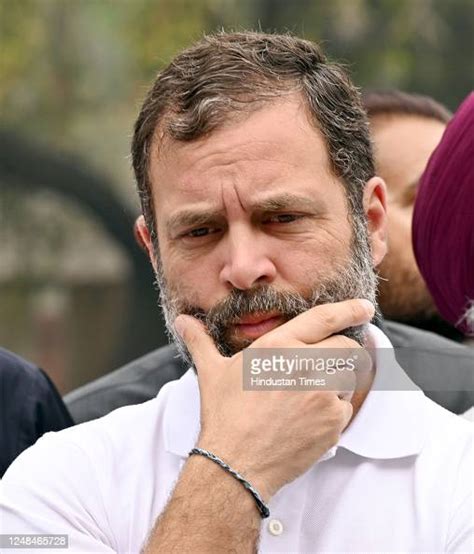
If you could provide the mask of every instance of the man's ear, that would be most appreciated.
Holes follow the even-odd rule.
[[[154,249],[150,234],[143,215],[140,215],[136,220],[134,224],[134,233],[135,239],[139,246],[147,253],[156,273],[157,270],[157,263]]]
[[[369,239],[374,267],[376,267],[380,264],[387,252],[387,218],[386,195],[386,186],[384,180],[376,176],[370,179],[366,184],[363,198],[364,210],[367,216]]]

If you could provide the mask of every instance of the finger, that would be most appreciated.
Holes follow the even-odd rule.
[[[343,335],[335,334],[315,344],[305,346],[303,350],[314,350],[314,355],[323,355],[327,357],[336,357],[348,359],[355,356],[359,357],[359,356],[364,350],[355,340]]]
[[[300,363],[304,360],[302,367],[306,368],[305,376],[320,379],[325,383],[317,387],[335,393],[340,399],[351,400],[353,394],[357,384],[357,375],[358,361],[364,351],[357,342],[343,335],[335,335],[315,345],[307,346],[298,349],[300,356]]]
[[[352,397],[353,392],[370,389],[373,379],[373,370],[374,366],[372,357],[370,352],[351,339],[343,335],[335,335],[317,344],[313,356],[325,357],[327,360],[331,360],[333,366],[337,368],[337,372],[334,372],[333,378],[329,378],[328,383],[335,389],[340,389],[348,387],[346,390],[352,389],[351,396]],[[337,395],[341,398],[341,394]]]
[[[340,401],[342,405],[343,413],[343,417],[344,421],[343,430],[346,428],[350,421],[352,417],[353,413],[353,407],[350,401],[346,400],[340,400]]]
[[[197,370],[202,374],[209,368],[213,366],[217,360],[221,358],[214,342],[203,323],[194,317],[187,315],[179,315],[175,320],[174,325],[176,330],[184,342],[190,353]]]
[[[320,361],[318,365],[325,368],[321,375],[325,381],[325,390],[335,392],[340,399],[350,401],[352,397],[357,383],[354,369],[355,365],[355,359],[360,348],[353,348],[352,344],[347,347],[341,346],[342,341],[332,340],[337,337],[333,337],[319,343],[322,346],[313,350],[313,356],[317,356]],[[336,338],[346,339],[346,337],[339,336]],[[350,343],[357,344],[349,340],[346,344]]]
[[[351,402],[354,392],[354,390],[344,390],[346,391],[341,391],[338,393],[338,397],[339,399],[344,401]]]
[[[313,346],[318,350],[322,350],[326,356],[336,356],[344,358],[346,362],[346,366],[354,372],[357,378],[361,380],[359,384],[368,382],[371,378],[374,367],[374,354],[370,349],[362,347],[354,340],[349,338],[344,335],[333,335],[333,336]]]
[[[274,342],[293,340],[298,340],[306,344],[317,343],[332,335],[336,334],[349,327],[356,326],[368,323],[374,315],[375,310],[373,304],[364,299],[353,299],[335,303],[322,305],[312,308],[266,334],[265,343],[268,339]]]

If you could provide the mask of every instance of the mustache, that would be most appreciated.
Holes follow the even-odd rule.
[[[232,327],[242,318],[249,315],[263,315],[267,313],[278,314],[286,322],[315,306],[335,301],[335,292],[331,286],[321,287],[307,296],[294,291],[280,291],[269,285],[262,285],[256,288],[247,290],[233,289],[230,294],[206,312],[200,308],[189,304],[179,306],[179,312],[198,318],[206,326],[220,353],[227,357],[231,356],[241,349],[251,345],[252,339],[242,340],[237,344],[233,341],[232,332]],[[364,334],[361,327],[352,327],[339,332],[361,344],[364,344]]]
[[[263,285],[249,290],[232,289],[228,295],[207,311],[191,304],[183,304],[178,307],[178,312],[196,317],[208,326],[231,326],[247,315],[277,312],[285,319],[290,319],[308,309],[312,306],[312,297],[306,298],[297,292],[289,291],[280,291],[269,285]]]
[[[306,298],[297,292],[289,291],[280,291],[269,285],[261,285],[255,288],[246,290],[232,289],[227,296],[216,304],[207,312],[196,306],[189,304],[179,306],[178,312],[195,317],[204,323],[222,355],[227,356],[233,355],[236,349],[231,336],[232,327],[243,317],[256,314],[277,313],[286,321],[291,319],[312,307],[312,298]],[[252,341],[248,339],[248,343],[241,343],[240,347],[250,345]]]

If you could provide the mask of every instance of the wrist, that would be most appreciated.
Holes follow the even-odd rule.
[[[195,448],[206,450],[218,457],[235,471],[239,473],[258,493],[266,505],[278,489],[274,489],[271,485],[271,481],[263,470],[264,464],[260,463],[254,459],[249,458],[248,453],[242,453],[242,450],[238,451],[229,445],[224,444],[220,444],[214,441],[207,440],[204,438],[198,441]]]
[[[211,460],[204,456],[196,455],[190,455],[184,467],[187,481],[191,481],[196,489],[206,490],[206,495],[210,503],[214,505],[217,511],[221,512],[231,508],[232,512],[236,517],[236,510],[246,521],[250,517],[257,527],[260,526],[261,514],[255,501],[251,494],[231,475]],[[222,503],[225,497],[225,510]]]
[[[255,488],[244,476],[233,468],[219,457],[212,452],[195,446],[189,453],[189,456],[202,456],[208,459],[220,467],[230,475],[246,489],[253,498],[256,504],[262,518],[266,518],[269,517],[270,513],[269,509],[259,492]]]

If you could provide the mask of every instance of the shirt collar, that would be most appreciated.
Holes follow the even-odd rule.
[[[422,449],[427,422],[423,410],[423,394],[408,377],[396,361],[392,345],[384,333],[373,325],[369,326],[370,346],[375,348],[376,374],[371,389],[357,415],[342,435],[338,445],[362,457],[377,459],[394,459],[418,454]],[[186,457],[195,444],[200,430],[200,400],[198,382],[194,371],[191,367],[179,380],[171,383],[164,415],[164,437],[166,450],[181,457]],[[390,382],[397,383],[397,388],[401,389],[400,383],[404,383],[403,390],[379,390],[385,387],[388,374]]]
[[[371,389],[355,418],[341,436],[338,446],[364,457],[376,459],[392,459],[415,455],[421,452],[426,434],[427,419],[423,392],[414,384],[396,361],[394,349],[388,337],[377,327],[370,325],[369,348],[375,348],[375,359],[376,373]]]

